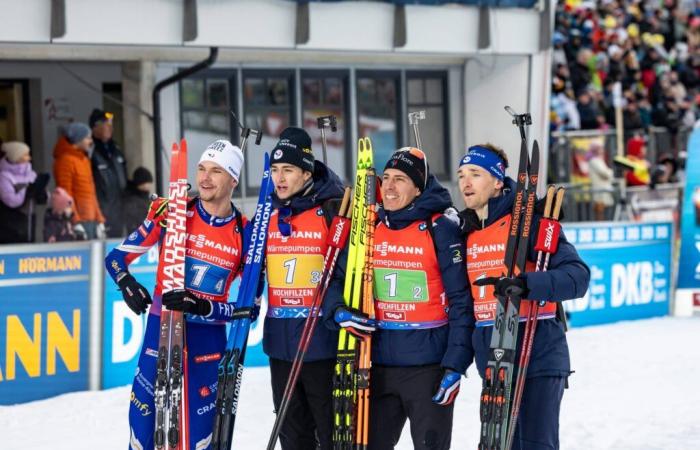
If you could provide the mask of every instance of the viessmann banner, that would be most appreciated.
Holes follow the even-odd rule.
[[[591,273],[589,289],[583,298],[564,302],[564,307],[570,314],[571,326],[582,326],[608,323],[625,320],[663,316],[669,314],[672,236],[673,224],[669,222],[645,224],[633,223],[592,223],[565,225],[564,231],[567,238],[576,248],[582,258],[589,266]]]
[[[88,389],[89,329],[89,299],[90,247],[86,244],[53,244],[49,246],[0,246],[0,328],[0,404],[6,405],[44,398],[67,392]]]

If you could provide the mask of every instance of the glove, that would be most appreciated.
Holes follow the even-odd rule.
[[[97,239],[105,239],[106,237],[106,232],[104,223],[98,223],[96,227],[96,235]]]
[[[142,286],[130,273],[123,273],[125,274],[117,279],[117,283],[122,293],[124,299],[130,309],[136,314],[143,314],[152,302],[151,297],[147,289]]]
[[[495,294],[498,297],[504,297],[517,296],[521,298],[527,298],[529,291],[525,277],[517,276],[519,277],[488,277],[475,280],[473,284],[478,286],[493,285]]]
[[[171,310],[180,311],[191,314],[203,316],[209,316],[212,311],[212,303],[208,300],[199,298],[191,292],[185,289],[179,289],[166,292],[162,297],[162,304]]]
[[[445,371],[436,394],[432,397],[432,401],[438,405],[445,406],[452,404],[459,392],[461,379],[461,375],[457,372],[451,369],[445,369]]]
[[[366,314],[358,310],[344,306],[341,306],[335,309],[334,318],[335,322],[347,331],[360,338],[368,336],[376,330],[376,320],[372,319]]]
[[[76,237],[76,240],[87,240],[87,233],[84,227],[81,223],[78,223],[73,226],[73,231]]]

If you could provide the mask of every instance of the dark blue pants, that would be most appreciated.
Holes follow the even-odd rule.
[[[189,411],[186,418],[189,422],[190,448],[198,450],[208,449],[210,445],[215,405],[218,363],[224,351],[226,339],[225,325],[212,325],[187,322],[185,332],[186,345],[188,352],[187,365],[188,383],[186,387],[188,395]],[[129,415],[130,437],[130,450],[152,450],[154,446],[153,437],[155,425],[154,389],[156,369],[159,323],[159,316],[149,314],[144,341],[141,351],[132,389]]]
[[[514,436],[512,450],[559,450],[559,422],[560,406],[566,382],[566,377],[537,377],[526,380],[517,425]]]

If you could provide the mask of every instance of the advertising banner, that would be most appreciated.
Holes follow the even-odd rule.
[[[583,326],[668,315],[670,306],[671,286],[671,256],[673,228],[673,223],[591,223],[564,225],[566,238],[575,246],[581,257],[589,266],[591,273],[589,289],[583,298],[564,302],[564,308],[569,314],[571,326]]]
[[[120,291],[110,276],[105,273],[104,284],[104,319],[103,336],[102,385],[103,389],[132,383],[145,331],[146,314],[138,316],[131,311],[123,300]],[[155,285],[158,256],[158,250],[155,246],[146,253],[131,263],[129,270],[140,283],[152,293]],[[245,363],[247,367],[268,365],[268,359],[262,350],[262,331],[266,304],[265,300],[259,318],[251,327]],[[234,301],[238,291],[239,282],[237,278],[232,284],[230,292],[231,297],[230,301]],[[105,251],[105,256],[117,246],[120,241],[107,241]]]
[[[687,148],[686,179],[681,219],[681,250],[677,284],[679,300],[684,299],[678,304],[682,304],[685,310],[682,314],[689,314],[693,304],[696,310],[700,308],[700,129],[695,129],[690,136]]]
[[[89,389],[88,363],[89,359],[89,301],[90,243],[72,244],[0,246],[0,404],[5,405],[35,400],[68,392]]]

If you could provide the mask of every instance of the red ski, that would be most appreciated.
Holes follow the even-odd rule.
[[[187,351],[185,345],[185,324],[183,313],[161,308],[155,391],[156,423],[154,435],[155,449],[181,450],[189,448],[189,440],[187,413]],[[185,288],[185,273],[186,213],[188,184],[187,179],[187,142],[183,139],[180,144],[174,143],[172,148],[171,169],[168,196],[168,214],[166,231],[161,251],[161,257],[158,267],[159,276],[163,280],[162,293]]]

